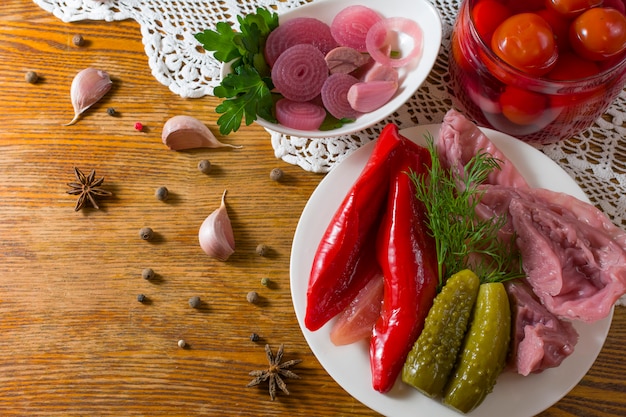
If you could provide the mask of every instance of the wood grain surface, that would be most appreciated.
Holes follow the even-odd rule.
[[[290,247],[300,212],[322,177],[275,159],[268,134],[256,124],[219,140],[244,148],[173,152],[160,143],[161,126],[169,117],[187,113],[215,127],[214,98],[184,99],[175,95],[151,76],[138,25],[133,21],[64,23],[28,0],[2,0],[0,14],[0,416],[372,416],[377,415],[347,394],[321,367],[302,336],[292,307],[289,284]],[[626,309],[618,308],[604,348],[589,374],[562,400],[541,416],[626,416]],[[227,262],[214,261],[202,253],[197,240],[198,225],[217,207],[224,189],[237,243],[236,252]],[[110,72],[115,87],[73,126],[61,126],[72,118],[69,87],[76,72],[91,65]],[[286,381],[291,393],[270,401],[266,386],[247,388],[249,370],[266,368],[264,345],[285,345],[285,359],[303,359],[293,370],[303,379]],[[101,209],[74,212],[75,197],[65,194],[75,166],[88,173],[93,168],[113,197],[101,200]],[[157,233],[153,241],[141,241],[137,231],[147,225]],[[167,202],[158,201],[153,194],[158,186],[166,186],[172,195]],[[200,159],[210,159],[214,169],[208,176],[197,170]],[[271,181],[268,173],[277,166],[286,172],[282,182]],[[149,266],[158,274],[153,281],[142,280],[141,271]],[[35,85],[25,82],[25,72],[33,70],[41,77]],[[245,300],[248,291],[258,291],[261,302],[252,305]],[[189,308],[188,298],[198,295],[204,302],[200,309]],[[254,253],[259,243],[272,249],[265,258]],[[74,35],[82,34],[86,42],[81,48],[71,43]],[[135,121],[146,126],[142,132],[134,130]],[[271,278],[270,287],[260,285],[263,277]],[[189,345],[183,350],[176,345],[181,338]],[[253,332],[261,337],[257,343],[248,339]],[[147,301],[139,304],[137,294],[145,294]],[[107,115],[108,106],[116,109],[116,116]]]

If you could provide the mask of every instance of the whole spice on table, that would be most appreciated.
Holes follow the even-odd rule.
[[[138,295],[137,296],[137,301],[141,303],[145,302],[147,298],[144,294],[140,294]]]
[[[428,227],[426,210],[422,202],[415,197],[416,189],[408,172],[426,175],[431,164],[431,158],[428,150],[406,139],[403,142],[403,152],[397,154],[396,162],[391,165],[390,191],[387,201],[387,207],[377,237],[377,259],[384,276],[384,296],[380,315],[374,326],[370,343],[370,360],[373,388],[380,392],[387,392],[392,388],[415,341],[421,332],[427,315],[437,291],[439,281],[437,257],[434,239]]]
[[[221,261],[225,261],[235,252],[235,245],[234,234],[225,203],[225,199],[226,191],[223,192],[220,207],[212,212],[204,221],[200,227],[199,232],[199,243],[204,252],[211,257]]]
[[[198,296],[192,296],[189,300],[188,302],[190,307],[195,308],[199,308],[201,305],[201,298]]]
[[[209,160],[203,159],[204,160],[200,160],[198,164],[198,170],[203,173],[205,174],[209,174],[211,170],[212,166]]]
[[[248,375],[256,377],[245,386],[250,387],[258,385],[262,382],[269,380],[269,394],[272,401],[276,399],[276,387],[280,388],[285,394],[289,395],[289,392],[285,383],[283,377],[295,379],[301,379],[298,375],[288,369],[293,366],[302,362],[303,361],[299,359],[282,362],[284,350],[284,345],[281,344],[275,356],[273,354],[269,345],[270,344],[265,344],[265,351],[269,364],[269,368],[266,370],[259,370],[251,371]]]
[[[279,168],[274,168],[270,173],[270,179],[274,181],[279,181],[283,178],[284,174],[283,170]]]
[[[267,255],[269,251],[269,247],[267,245],[263,244],[258,244],[255,250],[256,252],[259,256],[263,256]]]
[[[271,282],[270,278],[266,277],[265,277],[261,279],[261,285],[266,286],[264,287],[269,287],[271,283]]]
[[[185,340],[181,339],[177,342],[177,344],[179,348],[183,349],[187,347],[187,344]]]
[[[140,122],[135,122],[134,127],[134,129],[141,132],[144,128],[144,125]]]
[[[144,268],[142,271],[142,277],[143,279],[150,280],[154,278],[155,277],[155,273],[153,269],[151,268]]]
[[[84,37],[82,35],[78,34],[77,34],[73,36],[72,41],[75,46],[83,46],[85,43]]]
[[[399,134],[397,126],[389,124],[382,131],[364,168],[335,213],[316,250],[308,285],[305,324],[310,331],[317,330],[346,307],[371,278],[379,273],[375,255],[375,235],[381,218],[389,188],[390,166],[393,156],[402,145],[403,139]]]
[[[36,84],[39,78],[38,74],[34,71],[27,71],[25,74],[25,81],[31,84]]]
[[[155,197],[160,201],[166,201],[169,197],[169,191],[167,187],[164,186],[158,187],[155,192]]]
[[[248,302],[253,304],[258,302],[259,298],[259,296],[257,292],[255,291],[251,291],[247,293],[246,298]]]
[[[109,74],[105,71],[90,67],[79,71],[73,79],[70,90],[70,96],[72,105],[74,109],[74,117],[66,126],[72,125],[77,122],[81,114],[105,96],[112,87],[112,82]]]
[[[116,111],[115,108],[111,107],[108,107],[106,111],[109,116],[114,116],[116,115]]]
[[[256,333],[252,333],[249,338],[250,338],[250,341],[255,342],[259,341],[260,340],[260,336]]]
[[[151,240],[154,236],[154,232],[152,228],[148,227],[144,227],[139,230],[139,235],[142,240]]]
[[[104,177],[96,179],[95,176],[95,170],[92,170],[89,175],[84,175],[82,171],[76,167],[74,167],[74,171],[77,182],[71,182],[66,184],[71,188],[66,192],[71,195],[80,195],[73,210],[77,211],[84,207],[89,202],[94,209],[99,209],[96,199],[100,197],[107,197],[112,195],[112,193],[100,187],[104,181]]]

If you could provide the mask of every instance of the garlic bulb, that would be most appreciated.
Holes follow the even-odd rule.
[[[201,247],[206,254],[221,261],[225,261],[235,252],[235,243],[233,229],[227,211],[225,204],[225,199],[226,191],[223,192],[220,207],[211,213],[203,222],[199,230],[199,242]]]
[[[112,82],[108,73],[104,71],[90,67],[80,71],[74,78],[71,85],[70,92],[71,102],[74,109],[74,117],[66,126],[76,123],[79,117],[82,113],[101,99],[112,87]]]
[[[217,140],[215,136],[206,125],[194,117],[182,115],[178,115],[167,120],[163,127],[162,136],[163,143],[172,150],[181,150],[199,148],[219,148],[223,147],[240,148],[242,147],[223,143]]]

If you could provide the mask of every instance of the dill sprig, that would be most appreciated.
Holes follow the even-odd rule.
[[[500,161],[487,152],[480,151],[466,164],[461,172],[450,171],[441,166],[432,135],[426,134],[427,147],[432,158],[432,165],[428,173],[419,175],[412,171],[410,175],[416,187],[416,197],[425,205],[430,231],[435,239],[440,287],[445,284],[445,276],[469,267],[481,278],[481,282],[501,282],[523,276],[519,252],[511,250],[513,242],[502,242],[498,237],[498,233],[507,222],[506,214],[488,219],[479,219],[475,210],[481,199],[484,192],[480,186],[492,171],[500,168]]]

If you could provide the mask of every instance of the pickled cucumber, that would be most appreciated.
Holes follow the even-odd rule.
[[[430,397],[441,395],[448,379],[452,371],[467,329],[470,317],[478,292],[480,284],[478,276],[469,270],[463,270],[451,276],[435,299],[425,321],[424,328],[406,359],[402,373],[402,380]]]
[[[443,403],[461,412],[466,413],[477,407],[492,390],[500,373],[504,367],[510,341],[511,315],[508,298],[504,285],[499,282],[481,284],[472,315],[472,320],[466,336],[454,371],[444,391]]]

